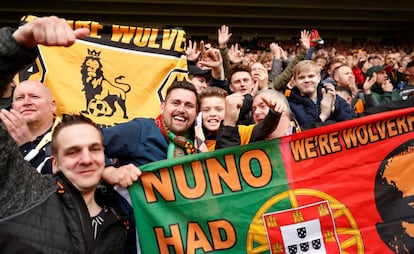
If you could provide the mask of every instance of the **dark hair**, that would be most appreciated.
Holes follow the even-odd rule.
[[[103,138],[102,133],[99,127],[90,119],[82,115],[72,114],[64,114],[60,123],[57,124],[54,128],[52,134],[52,140],[51,144],[52,152],[53,155],[57,155],[58,149],[57,137],[61,130],[65,128],[66,127],[81,124],[85,124],[89,125],[93,127],[100,133],[101,138],[101,142],[103,145]]]
[[[372,59],[382,59],[377,55],[373,55],[368,57],[368,61],[370,61]]]
[[[325,57],[321,55],[317,55],[311,60],[315,61],[319,59],[321,59],[325,61],[327,65],[328,62],[328,59]]]
[[[357,63],[357,67],[360,69],[362,69],[363,65],[368,61],[366,60],[362,60]]]
[[[248,72],[250,75],[251,69],[248,65],[247,65],[239,63],[235,63],[237,64],[233,64],[230,69],[227,78],[230,83],[231,81],[231,77],[235,74],[233,73],[240,72]]]
[[[338,84],[335,88],[336,91],[344,91],[350,95],[351,97],[352,93],[349,87],[345,86],[338,86]]]
[[[207,87],[207,88],[202,90],[199,95],[200,104],[204,98],[213,97],[220,97],[225,99],[228,94],[227,91],[221,88],[212,86],[211,87]]]
[[[175,80],[174,80],[170,86],[168,88],[166,92],[166,95],[164,101],[168,98],[168,96],[173,90],[178,89],[185,89],[191,91],[197,96],[197,90],[194,85],[186,80],[181,81]]]
[[[337,63],[341,63],[342,65],[342,62],[336,59],[334,59],[330,61],[327,63],[326,69],[330,69],[333,64]]]
[[[268,61],[272,61],[273,59],[273,54],[270,52],[266,52],[262,54],[259,60],[259,62],[263,64],[264,63]]]

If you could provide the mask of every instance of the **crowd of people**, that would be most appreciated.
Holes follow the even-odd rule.
[[[224,25],[219,28],[217,42],[189,41],[185,52],[188,63],[188,80],[172,82],[160,107],[160,114],[155,119],[139,118],[111,127],[100,129],[83,115],[68,115],[61,119],[55,116],[56,104],[49,89],[38,81],[24,81],[17,85],[13,81],[14,75],[35,59],[37,44],[49,46],[70,46],[79,38],[87,36],[89,31],[84,28],[73,31],[64,20],[57,17],[42,17],[15,29],[0,28],[0,93],[1,97],[0,126],[0,203],[0,251],[11,253],[22,248],[28,253],[140,253],[127,187],[134,183],[141,175],[140,166],[155,161],[286,136],[297,132],[388,110],[413,106],[414,82],[414,48],[380,48],[373,44],[357,45],[344,44],[325,45],[316,30],[300,32],[300,39],[296,42],[261,42],[257,45],[238,43],[231,44],[230,28]]]

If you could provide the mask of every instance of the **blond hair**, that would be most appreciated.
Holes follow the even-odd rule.
[[[317,74],[320,78],[320,67],[314,61],[310,60],[302,60],[296,64],[293,70],[293,76],[296,80],[296,78],[300,73],[305,72],[313,72]]]

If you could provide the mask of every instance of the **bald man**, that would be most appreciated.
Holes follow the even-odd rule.
[[[52,165],[50,159],[51,151],[50,147],[51,137],[51,132],[55,122],[55,117],[56,105],[51,92],[47,86],[37,81],[32,81],[28,80],[21,83],[15,88],[13,99],[12,108],[10,111],[3,109],[0,112],[0,117],[12,137],[18,145],[25,159],[31,163],[40,173],[48,174],[52,173]]]

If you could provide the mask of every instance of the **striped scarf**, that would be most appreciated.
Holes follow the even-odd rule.
[[[195,153],[195,149],[193,143],[185,136],[189,135],[187,134],[184,136],[177,135],[170,131],[166,125],[162,117],[162,115],[159,115],[155,120],[155,122],[160,129],[160,130],[163,135],[169,142],[167,153],[167,158],[170,159],[168,158],[182,157],[182,156]]]

